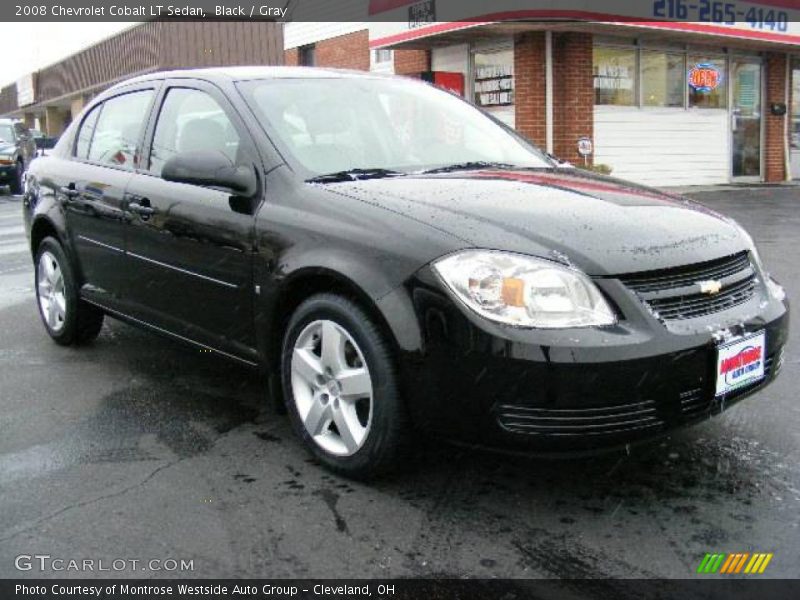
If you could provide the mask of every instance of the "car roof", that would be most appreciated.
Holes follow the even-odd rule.
[[[225,67],[186,69],[157,72],[138,76],[121,82],[113,86],[110,90],[137,83],[155,80],[187,78],[201,79],[211,81],[238,81],[268,79],[295,79],[299,78],[308,79],[358,78],[367,79],[386,78],[387,75],[354,70],[311,67],[257,66],[236,66],[234,67]]]

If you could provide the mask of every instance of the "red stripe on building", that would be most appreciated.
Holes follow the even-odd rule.
[[[800,44],[800,36],[780,34],[762,31],[748,31],[722,26],[691,22],[657,21],[646,21],[641,18],[584,11],[562,10],[523,10],[492,13],[470,18],[463,21],[436,23],[432,25],[376,39],[370,41],[370,48],[411,41],[434,35],[497,22],[551,19],[566,19],[584,21],[599,21],[607,24],[636,25],[651,28],[710,34],[736,38],[792,44]]]
[[[415,4],[422,0],[370,0],[369,4],[368,13],[371,16],[394,10],[398,8]],[[791,9],[797,9],[799,4],[798,0],[749,0],[749,4]]]

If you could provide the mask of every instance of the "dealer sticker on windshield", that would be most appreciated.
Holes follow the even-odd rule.
[[[765,356],[765,332],[759,333],[718,347],[716,394],[718,397],[734,390],[761,380],[765,374],[764,366]]]

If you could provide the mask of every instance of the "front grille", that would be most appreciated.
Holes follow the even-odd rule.
[[[629,431],[645,430],[662,426],[664,422],[657,417],[655,403],[651,400],[611,407],[562,409],[536,408],[514,405],[499,405],[497,417],[499,422],[506,430],[519,433],[548,436],[578,436],[610,434]]]
[[[660,318],[667,320],[688,319],[710,314],[734,307],[747,301],[753,297],[756,289],[755,275],[741,282],[723,289],[717,294],[712,296],[705,294],[695,294],[679,296],[672,298],[652,300],[646,301]]]
[[[719,259],[702,263],[669,269],[624,275],[618,279],[638,296],[659,318],[666,320],[690,319],[726,310],[748,301],[755,295],[757,286],[757,276],[747,251]],[[699,284],[706,281],[718,281],[722,288],[715,294],[701,293]]]
[[[712,400],[703,392],[703,388],[698,387],[685,391],[680,394],[681,413],[688,418],[692,418],[708,414],[711,408]]]

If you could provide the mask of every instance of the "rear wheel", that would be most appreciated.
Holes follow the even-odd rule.
[[[284,340],[282,356],[282,375],[284,396],[294,429],[311,453],[328,468],[346,476],[363,478],[379,474],[392,466],[399,453],[407,433],[405,413],[399,395],[391,348],[380,328],[359,306],[346,298],[331,294],[321,294],[304,301],[292,316]]]
[[[59,242],[50,236],[41,242],[37,251],[35,277],[37,301],[39,312],[46,330],[53,340],[62,345],[86,343],[96,339],[101,329],[104,315],[100,310],[80,299],[72,267]]]

